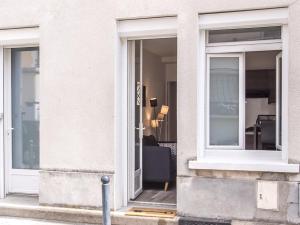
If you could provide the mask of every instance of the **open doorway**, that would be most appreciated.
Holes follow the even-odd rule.
[[[128,41],[128,64],[129,104],[128,151],[129,155],[128,160],[129,180],[128,185],[129,193],[129,200],[148,203],[176,204],[176,177],[177,173],[176,169],[177,141],[177,48],[177,38],[163,38],[157,39],[136,40]]]
[[[246,129],[245,136],[245,147],[249,150],[281,150],[281,70],[281,51],[264,51],[260,52],[247,52],[245,55],[245,63],[246,67],[245,80],[246,99],[245,114],[245,125]]]

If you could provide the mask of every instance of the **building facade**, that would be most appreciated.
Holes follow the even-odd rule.
[[[141,46],[152,48],[146,40],[165,39],[176,39],[176,50],[162,56],[166,70],[176,72],[176,149],[176,209],[179,216],[283,224],[300,224],[299,203],[300,122],[298,118],[300,111],[300,63],[300,27],[299,22],[300,0],[275,0],[247,1],[237,0],[167,1],[149,0],[137,1],[129,0],[117,1],[49,0],[45,1],[31,0],[2,0],[0,6],[0,30],[1,92],[0,109],[2,113],[0,137],[1,150],[0,155],[0,197],[4,198],[12,193],[38,194],[40,205],[101,208],[101,175],[109,175],[111,179],[111,204],[113,211],[123,208],[138,195],[138,185],[143,183],[134,163],[137,151],[131,142],[136,134],[142,146],[143,124],[131,117],[131,106],[139,106],[138,112],[143,115],[143,105],[136,103],[136,96],[130,97],[131,91],[138,92],[135,85],[130,85],[131,75],[144,74],[141,58],[146,59]],[[244,102],[250,103],[257,95],[267,99],[270,112],[264,111],[260,115],[274,116],[274,149],[264,149],[262,141],[264,132],[263,124],[259,131],[247,130],[248,109]],[[274,74],[273,85],[267,94],[254,86],[248,89],[248,71],[267,71]],[[251,132],[255,134],[249,143],[256,142],[255,147],[247,148],[248,136]],[[223,73],[230,74],[218,80],[219,69]],[[139,87],[143,89],[144,83],[139,79]],[[272,61],[259,68],[263,61]],[[152,85],[145,85],[148,94]],[[161,45],[155,54],[166,45]]]

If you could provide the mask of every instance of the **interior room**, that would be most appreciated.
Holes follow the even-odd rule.
[[[143,123],[143,146],[142,155],[143,191],[133,200],[141,202],[148,202],[170,204],[176,204],[176,176],[177,134],[177,42],[176,38],[163,38],[161,39],[148,39],[142,41],[142,71],[143,107],[142,111]]]
[[[245,59],[246,70],[245,77],[245,86],[246,91],[245,95],[246,99],[245,114],[245,126],[246,130],[245,135],[245,147],[249,150],[280,150],[278,147],[279,140],[275,139],[280,137],[275,134],[281,130],[276,131],[276,127],[280,124],[279,117],[276,116],[277,112],[277,105],[280,100],[280,95],[279,91],[280,85],[280,79],[276,79],[276,57],[281,51],[264,51],[262,52],[247,52]]]

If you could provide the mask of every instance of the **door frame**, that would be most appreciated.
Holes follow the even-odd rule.
[[[135,53],[136,51],[136,40],[129,40],[131,41],[130,45],[127,41],[128,49],[128,55],[131,59],[127,63],[131,62],[131,66],[129,64],[127,77],[128,81],[128,149],[132,149],[132,151],[128,151],[128,181],[129,200],[134,199],[143,191],[142,174],[143,169],[142,158],[142,144],[143,130],[143,106],[142,101],[144,93],[143,92],[143,43],[140,39],[139,52],[140,56],[139,61],[140,66],[139,69],[139,86],[140,94],[139,117],[139,125],[137,128],[135,123],[136,109],[136,97],[137,87],[135,81],[136,75],[135,71],[136,57]],[[135,171],[135,141],[136,129],[138,129],[139,135],[139,152],[140,150],[139,159],[139,169]],[[139,188],[136,192],[134,189],[137,175],[139,178]]]
[[[0,87],[3,87],[4,81],[4,48],[26,47],[39,46],[39,26],[34,26],[29,28],[10,29],[0,30]],[[5,197],[8,192],[8,184],[7,179],[8,175],[7,164],[7,154],[5,153],[4,134],[4,94],[4,90],[0,90],[0,117],[3,116],[3,119],[0,119],[0,199]]]
[[[130,201],[130,195],[129,191],[130,189],[129,184],[130,179],[129,162],[130,164],[129,156],[129,152],[128,148],[130,147],[129,138],[129,132],[130,124],[129,118],[130,106],[128,98],[128,93],[130,93],[129,87],[130,89],[129,80],[130,82],[128,71],[128,41],[135,40],[155,39],[168,38],[177,38],[177,34],[169,35],[160,35],[148,37],[149,36],[142,36],[134,38],[120,38],[120,50],[122,58],[121,59],[121,80],[120,78],[121,86],[121,92],[119,100],[120,100],[122,109],[121,108],[122,116],[121,129],[122,131],[121,136],[122,136],[121,140],[122,146],[120,146],[122,154],[121,165],[117,163],[117,171],[121,169],[121,173],[116,173],[116,181],[116,186],[120,182],[123,189],[120,197],[122,198],[121,205],[119,206],[127,206]],[[118,205],[115,207],[118,208]]]
[[[145,30],[143,22],[136,24],[136,22],[140,20],[123,21],[119,21],[120,23],[125,22],[124,24],[129,27],[128,32],[124,32],[125,26],[118,25],[117,53],[116,65],[117,63],[116,76],[116,90],[115,97],[117,117],[116,120],[116,130],[117,134],[115,139],[116,143],[116,162],[115,187],[116,197],[115,208],[126,207],[130,201],[128,184],[129,186],[128,161],[128,97],[128,64],[127,66],[128,58],[128,47],[127,42],[130,40],[155,39],[162,38],[177,38],[177,17],[167,17],[167,18],[163,18],[141,19],[148,22],[153,21],[154,25],[152,26],[153,30]],[[161,25],[165,19],[169,21],[170,29],[166,29],[166,27]],[[134,30],[129,28],[134,27]],[[133,24],[129,26],[132,21]]]

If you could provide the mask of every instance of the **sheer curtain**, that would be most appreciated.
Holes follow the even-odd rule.
[[[209,73],[210,79],[209,107],[210,133],[209,144],[212,145],[231,146],[235,146],[239,145],[239,57],[210,57],[210,69]]]

